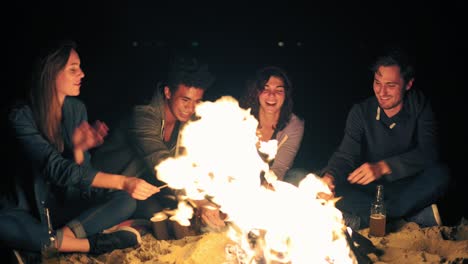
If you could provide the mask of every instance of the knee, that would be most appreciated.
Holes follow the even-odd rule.
[[[14,215],[0,214],[0,247],[7,247],[30,251],[40,251],[44,243],[49,240],[47,230],[41,223],[31,216],[22,214],[20,215]]]
[[[137,207],[137,201],[128,194],[129,193],[124,192],[120,192],[114,196],[113,199],[116,204],[118,204],[121,214],[130,216],[133,214]]]
[[[155,213],[163,211],[164,209],[161,202],[158,200],[156,195],[153,195],[153,196],[147,199],[148,200],[137,201],[137,208],[133,216],[133,218],[137,218],[150,219]]]
[[[448,187],[450,179],[450,171],[448,167],[444,164],[439,164],[432,166],[425,170],[423,174],[425,175],[424,180],[430,182],[432,186],[438,190],[443,191],[445,191]]]

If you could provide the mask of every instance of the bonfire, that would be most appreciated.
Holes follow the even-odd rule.
[[[274,264],[289,263],[293,264],[312,263],[418,263],[422,262],[439,263],[461,263],[468,258],[468,225],[462,223],[457,227],[438,227],[421,229],[414,223],[403,223],[380,238],[370,237],[367,229],[353,231],[345,227],[340,211],[335,208],[333,201],[328,202],[317,198],[317,192],[329,192],[328,188],[313,174],[309,174],[297,187],[278,180],[270,170],[268,164],[274,157],[278,143],[274,140],[259,147],[256,132],[258,122],[250,113],[250,109],[241,109],[234,97],[224,96],[214,102],[202,102],[196,109],[197,120],[188,122],[181,132],[179,151],[176,157],[165,160],[155,168],[158,177],[178,193],[179,206],[176,210],[155,217],[180,232],[174,239],[164,234],[164,238],[156,239],[159,228],[142,228],[143,242],[139,248],[118,250],[99,256],[92,256],[84,254],[63,254],[61,263],[127,263],[190,264]],[[214,231],[194,226],[194,208],[192,200],[208,199],[218,206],[228,216],[226,230]],[[141,221],[150,223],[149,218]]]

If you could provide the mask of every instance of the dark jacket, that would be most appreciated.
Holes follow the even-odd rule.
[[[402,110],[391,118],[387,117],[384,111],[380,111],[380,117],[377,118],[378,101],[374,96],[354,105],[348,115],[343,139],[337,151],[332,155],[325,170],[334,176],[337,182],[345,182],[348,174],[365,162],[374,162],[385,160],[393,172],[384,176],[386,180],[393,181],[413,175],[421,171],[429,165],[438,161],[437,125],[429,101],[420,91],[413,89],[407,92]]]
[[[16,166],[20,166],[15,174],[6,177],[14,177],[14,181],[10,181],[9,192],[2,192],[0,202],[1,208],[18,208],[28,210],[34,215],[44,220],[42,213],[49,191],[56,190],[61,192],[57,196],[73,196],[78,195],[86,197],[90,195],[91,184],[98,171],[90,165],[90,153],[85,152],[85,161],[81,166],[74,162],[73,154],[72,135],[74,130],[79,124],[87,119],[87,113],[85,105],[76,98],[66,97],[62,110],[62,134],[64,141],[64,150],[61,154],[42,134],[37,127],[30,107],[23,103],[15,105],[8,114],[9,127],[12,137],[11,145],[17,148],[16,153]]]

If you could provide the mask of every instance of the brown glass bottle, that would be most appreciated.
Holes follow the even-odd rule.
[[[56,240],[55,231],[54,231],[52,226],[48,207],[44,207],[44,212],[48,227],[49,241],[45,244],[42,247],[41,255],[42,257],[42,264],[50,264],[54,263],[55,264],[59,264],[60,262],[60,258],[58,250],[56,246]]]
[[[385,228],[386,224],[386,210],[384,200],[384,189],[383,185],[378,185],[376,191],[376,196],[375,201],[371,204],[370,215],[369,234],[373,236],[380,237],[384,236],[386,232]]]

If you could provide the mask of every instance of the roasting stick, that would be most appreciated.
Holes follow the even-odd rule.
[[[277,149],[278,147],[278,149],[285,143],[288,138],[288,135],[285,135],[281,141],[278,145]]]

